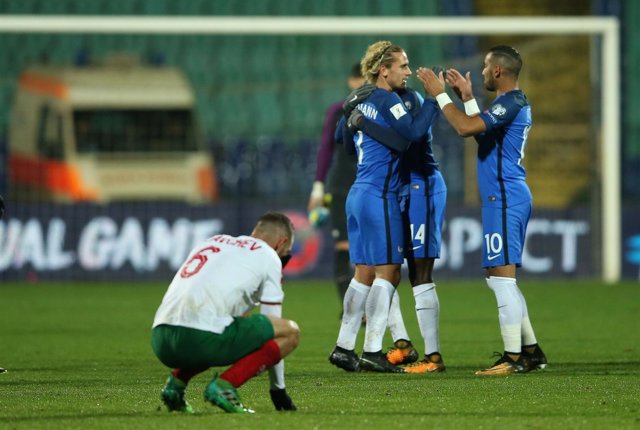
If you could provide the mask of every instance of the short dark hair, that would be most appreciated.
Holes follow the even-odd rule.
[[[489,51],[495,63],[499,63],[505,70],[507,72],[517,78],[521,70],[523,63],[520,53],[513,47],[505,45],[500,45],[492,47]]]
[[[292,239],[294,232],[294,226],[290,219],[282,213],[270,211],[262,215],[259,219],[256,225],[256,230],[265,231],[274,231],[276,230],[285,235],[290,240]]]

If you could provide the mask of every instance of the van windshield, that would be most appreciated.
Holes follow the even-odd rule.
[[[78,153],[134,153],[157,152],[175,152],[194,151],[198,149],[195,135],[191,110],[186,109],[162,110],[144,110],[136,109],[124,110],[120,109],[116,110],[101,109],[99,110],[79,110],[74,112],[74,126],[76,141],[76,149]]]

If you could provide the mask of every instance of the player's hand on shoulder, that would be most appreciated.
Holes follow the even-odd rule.
[[[351,92],[343,104],[343,111],[345,118],[348,118],[355,107],[360,103],[364,101],[369,97],[372,92],[376,90],[377,86],[373,84],[367,83]]]
[[[361,122],[364,117],[363,113],[358,109],[354,109],[351,113],[348,119],[347,123],[348,129],[355,133],[358,129],[359,131],[362,124]]]
[[[285,388],[281,389],[270,390],[271,399],[277,411],[296,411],[297,409],[295,405],[292,401]]]

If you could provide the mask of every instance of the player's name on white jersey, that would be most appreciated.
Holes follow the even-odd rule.
[[[373,107],[369,105],[365,104],[360,104],[356,107],[368,118],[373,119],[375,120],[378,114],[378,111]]]
[[[262,248],[261,244],[255,240],[247,238],[248,237],[240,238],[234,237],[226,235],[217,235],[208,240],[213,242],[234,246],[252,251]]]

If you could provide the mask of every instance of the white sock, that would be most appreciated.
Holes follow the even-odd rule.
[[[534,331],[528,315],[528,310],[525,298],[520,289],[516,286],[517,291],[519,295],[522,305],[523,310],[523,314],[521,332],[521,341],[522,345],[533,345],[537,343]]]
[[[486,281],[489,287],[493,290],[496,297],[498,309],[500,327],[504,345],[504,351],[519,354],[521,351],[521,331],[523,315],[522,303],[517,290],[516,281],[514,278],[499,277],[490,276]]]
[[[392,297],[395,291],[395,287],[389,282],[380,278],[376,278],[373,283],[365,305],[367,320],[363,350],[366,352],[377,352],[382,350],[382,342],[387,324]]]
[[[388,325],[394,343],[398,340],[402,339],[410,341],[403,319],[400,306],[400,301],[399,296],[397,290],[396,290],[393,295],[391,302],[391,306],[389,312],[388,321]]]
[[[425,343],[425,356],[439,351],[439,302],[434,283],[428,283],[413,287],[413,292],[415,300],[415,308],[419,327]]]
[[[337,342],[337,345],[348,350],[354,350],[356,340],[362,321],[362,317],[365,311],[365,304],[371,288],[364,284],[352,279],[346,292],[343,302],[343,312],[341,324]]]

